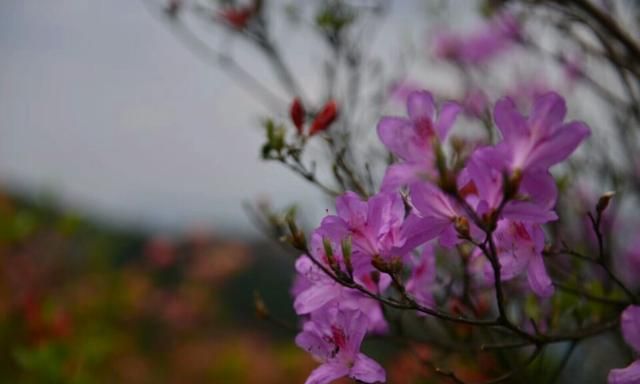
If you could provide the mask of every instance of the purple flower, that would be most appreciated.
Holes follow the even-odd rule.
[[[302,255],[296,262],[295,268],[297,273],[292,292],[294,296],[294,309],[298,315],[308,315],[339,304],[342,308],[349,308],[363,312],[369,318],[370,332],[383,333],[387,331],[388,325],[385,319],[379,302],[354,289],[345,287],[326,274],[307,256]],[[372,292],[381,292],[389,286],[391,279],[387,276],[381,276],[380,281],[376,284],[367,273],[354,275],[355,280]],[[310,250],[316,260],[321,262],[329,269],[324,248],[324,238],[316,231],[312,236]],[[332,243],[333,253],[338,262],[343,262],[340,247]]]
[[[502,141],[497,145],[492,153],[492,161],[501,164],[503,168],[513,171],[525,172],[530,171],[546,171],[552,166],[566,159],[590,133],[589,128],[582,122],[574,121],[567,123],[563,123],[566,113],[566,106],[563,98],[555,93],[551,92],[537,98],[534,103],[533,109],[529,117],[522,116],[518,111],[514,102],[508,98],[504,98],[497,102],[494,111],[495,121],[502,135]]]
[[[296,344],[310,353],[323,364],[315,369],[307,379],[306,384],[322,384],[331,382],[345,376],[367,383],[383,382],[387,380],[384,369],[376,362],[360,352],[360,347],[366,333],[368,320],[366,316],[358,311],[333,308],[317,313],[312,319],[304,324],[303,331],[296,336]]]
[[[502,204],[504,197],[504,176],[495,168],[501,165],[493,156],[493,148],[486,147],[476,149],[457,180],[461,190],[471,191],[466,194],[466,201],[475,208],[478,216],[492,215]],[[523,175],[518,185],[517,195],[506,203],[502,208],[499,219],[507,219],[532,223],[544,223],[557,219],[557,214],[553,211],[557,198],[557,187],[554,179],[548,171],[533,171]]]
[[[543,298],[550,297],[554,292],[554,287],[544,265],[542,253],[544,246],[544,234],[539,225],[527,224],[520,222],[501,220],[494,234],[494,239],[501,268],[501,280],[506,281],[511,280],[526,272],[529,286],[536,295]],[[493,280],[494,272],[487,263],[485,271],[485,275],[488,280]]]
[[[621,328],[623,337],[626,342],[636,353],[640,353],[640,306],[632,305],[624,310],[621,316]],[[626,368],[620,369],[615,369],[611,370],[608,376],[608,384],[635,384],[640,383],[640,360],[636,360]]]
[[[503,12],[479,29],[465,36],[456,35],[449,32],[445,32],[436,34],[434,42],[434,52],[437,57],[465,64],[482,64],[494,58],[505,51],[512,46],[514,42],[518,40],[521,34],[520,27],[517,19],[511,14],[507,12]]]
[[[465,186],[463,190],[469,191],[465,197],[470,206],[474,207],[477,215],[482,218],[495,216],[496,210],[502,207],[497,220],[497,227],[493,234],[502,270],[501,279],[506,281],[515,278],[526,271],[530,287],[539,297],[547,297],[553,294],[553,286],[545,268],[542,257],[542,251],[544,247],[544,233],[539,225],[558,218],[553,210],[557,197],[557,189],[554,178],[546,171],[537,171],[526,173],[519,182],[517,195],[503,204],[504,194],[504,179],[502,174],[492,167],[491,148],[479,148],[474,153],[459,177],[458,183]],[[493,280],[493,271],[487,263],[485,273],[488,280]]]
[[[419,304],[429,307],[435,307],[435,301],[433,295],[433,290],[436,279],[435,260],[435,254],[432,245],[426,245],[419,257],[412,258],[412,265],[411,274],[406,283],[406,289]]]
[[[383,117],[380,121],[377,128],[379,138],[391,153],[399,158],[402,162],[389,167],[384,178],[381,189],[387,191],[395,190],[400,186],[435,175],[433,147],[434,140],[444,141],[458,114],[461,110],[460,105],[454,102],[445,102],[436,117],[436,107],[431,93],[424,91],[416,91],[409,94],[407,98],[407,106],[408,118],[396,117]]]
[[[466,216],[466,212],[459,204],[432,183],[413,183],[410,189],[411,203],[413,207],[412,213],[408,216],[403,227],[403,232],[406,239],[403,251],[408,251],[435,238],[439,238],[440,244],[446,247],[451,247],[460,242],[456,228],[456,221],[464,220],[469,226],[471,237],[481,240],[483,233]]]
[[[362,200],[358,195],[352,192],[347,192],[336,199],[336,215],[330,215],[324,218],[318,230],[323,235],[341,239],[350,237],[353,245],[353,265],[355,270],[362,272],[370,271],[372,257],[377,256],[388,258],[393,256],[402,257],[394,251],[403,245],[405,240],[401,232],[401,228],[404,221],[405,213],[404,202],[398,193],[379,193],[371,197],[366,201]]]

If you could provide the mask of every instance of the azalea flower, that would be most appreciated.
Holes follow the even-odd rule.
[[[434,52],[437,57],[458,62],[464,64],[471,64],[476,65],[485,63],[507,50],[518,40],[521,34],[520,25],[517,19],[510,12],[504,12],[499,14],[481,28],[466,35],[459,35],[447,31],[436,34],[434,41]]]
[[[361,311],[368,316],[370,332],[383,333],[387,331],[388,325],[385,319],[379,302],[367,296],[355,289],[345,287],[326,274],[308,257],[308,256],[303,255],[295,262],[296,276],[292,291],[294,298],[294,309],[298,315],[308,315],[338,304],[342,307]],[[310,247],[310,251],[315,259],[322,263],[327,269],[331,269],[326,254],[325,243],[331,246],[333,256],[338,264],[344,267],[344,258],[339,244],[316,231],[312,236]],[[378,281],[373,281],[369,272],[373,269],[369,266],[365,272],[363,268],[358,268],[354,273],[354,281],[363,286],[371,292],[379,293],[385,290],[390,284],[390,276],[382,275]]]
[[[476,213],[481,217],[492,214],[502,206],[499,219],[506,219],[541,224],[558,219],[554,210],[557,198],[557,187],[554,179],[548,171],[537,171],[526,173],[517,183],[517,188],[513,196],[503,205],[505,194],[504,175],[497,169],[492,167],[496,166],[496,162],[493,158],[493,147],[478,148],[468,161],[466,166],[458,178],[459,189],[465,192],[465,200],[476,209]]]
[[[292,291],[294,298],[294,309],[298,315],[308,315],[338,305],[342,307],[360,311],[368,317],[369,331],[376,333],[385,333],[388,329],[388,325],[385,319],[379,302],[354,289],[344,287],[328,276],[307,257],[302,255],[295,264],[297,274]],[[378,287],[370,278],[358,279],[360,283],[372,292],[376,292]],[[388,286],[388,281],[382,284]]]
[[[452,247],[460,242],[457,225],[468,226],[469,234],[478,241],[482,241],[482,231],[467,217],[467,213],[455,200],[431,183],[426,182],[412,184],[410,189],[411,203],[413,207],[412,212],[405,221],[403,231],[406,241],[402,251],[412,249],[434,238],[439,238],[440,244],[446,247]]]
[[[493,234],[499,261],[501,266],[501,280],[506,281],[514,279],[522,274],[526,273],[529,286],[536,295],[543,298],[551,297],[554,292],[554,287],[545,267],[542,254],[544,247],[544,233],[539,225],[507,220],[502,220]],[[494,271],[486,263],[485,275],[488,280],[494,280]]]
[[[636,353],[640,353],[640,306],[635,305],[631,305],[624,310],[621,316],[621,328],[623,337],[625,341]],[[622,369],[615,369],[611,370],[608,376],[608,384],[635,384],[640,383],[640,358],[627,367]]]
[[[436,108],[432,94],[426,91],[416,91],[409,94],[407,98],[407,108],[408,118],[398,117],[383,117],[380,121],[377,128],[378,136],[387,149],[400,159],[401,163],[390,166],[387,170],[381,187],[381,191],[392,191],[403,185],[435,175],[433,147],[434,139],[443,142],[461,109],[460,105],[454,102],[445,102],[436,117]]]
[[[384,369],[375,361],[360,352],[360,347],[366,333],[368,322],[367,316],[358,311],[333,308],[332,309],[318,313],[309,321],[304,324],[303,331],[296,336],[296,344],[307,351],[322,364],[311,373],[305,384],[322,384],[331,382],[345,376],[367,383],[383,382],[387,380]]]
[[[436,262],[434,250],[431,245],[426,245],[419,257],[412,257],[411,274],[406,283],[406,291],[420,304],[427,307],[435,307],[435,300],[433,296],[433,290],[436,279]],[[422,314],[420,311],[418,314]]]
[[[566,113],[566,106],[563,98],[554,92],[550,92],[536,99],[531,113],[528,117],[523,116],[517,109],[515,103],[509,98],[503,98],[497,102],[494,111],[495,122],[502,135],[502,140],[491,153],[491,161],[495,164],[499,164],[505,169],[516,172],[523,173],[530,171],[546,171],[552,166],[568,158],[582,141],[590,135],[590,131],[585,123],[577,121],[563,123]]]
[[[405,208],[403,200],[398,193],[379,193],[371,197],[366,201],[362,200],[358,195],[352,192],[348,192],[336,198],[336,215],[330,215],[324,218],[319,228],[320,233],[340,239],[350,237],[354,250],[353,259],[354,267],[357,271],[362,266],[366,272],[373,257],[380,256],[388,261],[393,257],[400,257],[404,255],[396,253],[397,249],[403,245],[405,240],[401,233],[401,229],[405,215]]]

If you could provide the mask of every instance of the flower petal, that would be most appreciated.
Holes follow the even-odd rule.
[[[349,369],[344,365],[335,363],[326,363],[321,365],[312,372],[304,384],[327,384],[334,381],[349,374]]]
[[[386,192],[394,191],[402,186],[411,184],[429,176],[434,175],[435,171],[434,169],[430,169],[421,164],[413,163],[402,163],[400,164],[394,164],[388,167],[384,176],[381,187],[381,191]]]
[[[349,191],[336,198],[336,211],[339,217],[345,221],[350,228],[358,228],[363,226],[366,224],[367,216],[367,203],[360,198],[356,193]]]
[[[415,183],[410,187],[411,201],[423,217],[431,217],[449,220],[458,215],[455,205],[447,195],[434,185],[425,181],[424,183]]]
[[[395,228],[399,227],[404,219],[404,204],[399,194],[395,193],[385,194],[387,193],[379,193],[368,199],[367,230],[371,231],[377,236],[381,236],[389,232],[391,228]]]
[[[416,91],[410,93],[407,99],[407,111],[410,118],[414,122],[422,119],[426,119],[430,121],[433,121],[435,109],[433,95],[427,91]]]
[[[512,99],[507,97],[499,100],[494,107],[494,118],[497,126],[506,142],[512,142],[519,137],[524,137],[528,134],[526,118],[517,110],[516,105]]]
[[[405,255],[417,247],[437,237],[445,229],[452,223],[447,220],[432,218],[421,218],[414,214],[410,214],[405,221],[402,228],[402,234],[406,239],[402,247],[399,248],[393,251],[399,255]]]
[[[368,318],[363,312],[359,310],[353,311],[342,311],[338,313],[338,326],[343,329],[347,338],[347,342],[346,351],[342,351],[355,354],[360,350],[360,346],[365,336],[368,326]]]
[[[367,383],[386,382],[386,375],[385,371],[377,362],[363,354],[359,353],[356,358],[355,362],[349,374],[351,378]]]
[[[340,287],[331,283],[326,283],[322,284],[315,284],[299,294],[294,301],[294,309],[297,314],[301,315],[310,313],[320,308],[329,302],[339,297],[340,295]]]
[[[542,224],[551,221],[557,220],[558,217],[556,213],[550,210],[546,210],[542,207],[532,202],[518,201],[512,201],[505,206],[502,212],[502,216],[511,220],[532,223]]]
[[[554,177],[547,171],[543,171],[539,172],[527,172],[522,179],[520,186],[520,191],[531,198],[532,202],[546,210],[551,210],[554,208],[557,198],[557,187]]]
[[[561,96],[554,92],[549,92],[536,98],[529,120],[530,128],[532,130],[542,130],[537,132],[539,132],[545,135],[552,134],[554,131],[555,127],[559,126],[565,118],[567,110],[565,101]]]
[[[609,372],[608,379],[608,384],[636,384],[640,383],[640,360],[637,360],[627,367],[622,369],[614,369]]]
[[[629,344],[636,352],[640,352],[640,306],[632,305],[624,310],[621,316],[621,325],[622,333],[627,344]]]
[[[580,143],[590,135],[590,130],[585,123],[574,121],[561,126],[550,136],[535,147],[527,159],[527,167],[531,170],[546,170],[550,167],[566,159],[573,153]]]
[[[408,143],[414,138],[415,134],[413,130],[412,124],[408,119],[397,117],[390,117],[386,116],[382,117],[377,127],[377,131],[379,138],[389,151],[395,155],[403,159],[409,159],[411,155],[410,154]]]
[[[452,101],[448,101],[443,104],[439,113],[437,123],[436,121],[435,129],[441,142],[445,140],[449,131],[451,127],[455,121],[458,115],[462,111],[462,107],[457,103]]]
[[[554,286],[546,270],[543,260],[542,255],[538,254],[531,258],[528,267],[528,282],[533,292],[538,296],[544,298],[552,296],[554,292]]]
[[[332,349],[329,344],[319,336],[316,332],[306,330],[301,332],[296,336],[295,341],[296,345],[303,349],[309,353],[316,358],[321,360],[325,360],[331,356]]]

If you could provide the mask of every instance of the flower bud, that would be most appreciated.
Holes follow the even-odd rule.
[[[254,11],[253,7],[229,7],[220,11],[216,14],[226,23],[231,27],[237,30],[243,30],[247,25],[249,21],[253,15]]]
[[[435,156],[435,164],[441,179],[446,175],[447,169],[446,158],[439,140],[434,139],[433,143],[433,147]]]
[[[267,307],[260,294],[256,291],[254,293],[254,306],[256,313],[257,317],[261,319],[264,319],[269,317],[269,313]]]
[[[615,191],[610,191],[605,193],[599,198],[599,199],[596,206],[596,210],[599,215],[601,215],[607,208],[608,207],[611,200],[614,196],[615,195]]]
[[[346,268],[349,275],[350,276],[354,275],[353,274],[353,267],[351,259],[352,251],[352,240],[350,236],[345,238],[344,238],[341,243],[343,257]]]
[[[290,117],[299,135],[303,135],[303,129],[305,114],[305,110],[300,99],[296,97],[293,101],[290,107]]]
[[[325,237],[323,237],[323,245],[327,261],[332,270],[336,271],[334,272],[339,272],[339,266],[337,261],[333,253],[333,250],[332,245],[329,239]]]
[[[267,144],[263,150],[263,157],[265,151],[268,155],[269,150],[276,150],[274,151],[279,152],[284,148],[285,144],[285,132],[284,127],[280,125],[276,126],[274,122],[270,119],[265,122],[265,126],[267,139]]]
[[[302,251],[305,251],[307,247],[305,233],[299,230],[292,214],[287,214],[285,219],[290,232],[290,236],[288,239],[289,243],[295,248]]]
[[[312,124],[309,132],[309,136],[312,136],[325,130],[334,122],[337,117],[338,111],[336,101],[331,100],[326,103],[322,109],[316,116]]]

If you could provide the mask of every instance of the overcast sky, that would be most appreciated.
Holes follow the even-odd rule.
[[[205,225],[225,232],[252,231],[252,227],[241,206],[242,201],[266,195],[279,204],[304,199],[311,224],[328,205],[314,189],[276,164],[259,162],[257,153],[263,137],[257,123],[264,110],[247,91],[240,88],[227,76],[196,59],[139,0],[88,1],[84,0],[2,0],[0,7],[0,182],[33,194],[49,193],[64,205],[73,207],[88,215],[122,223],[177,230],[197,225]],[[318,68],[309,64],[320,61],[302,47],[309,45],[306,35],[295,33],[280,36],[290,51],[288,58],[311,93],[321,79],[313,74]],[[250,60],[249,68],[259,77],[269,78],[268,68],[258,65],[259,60]],[[395,20],[405,20],[411,13],[404,12],[402,5]],[[382,33],[381,46],[391,44],[390,34]]]

